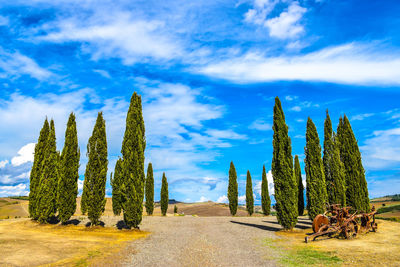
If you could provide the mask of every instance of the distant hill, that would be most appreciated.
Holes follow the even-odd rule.
[[[389,195],[382,197],[372,199],[371,202],[380,202],[389,201],[387,202],[392,201],[400,201],[400,194],[395,194],[393,195]]]

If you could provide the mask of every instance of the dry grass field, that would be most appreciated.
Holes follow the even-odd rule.
[[[147,232],[131,230],[119,230],[115,228],[107,227],[90,227],[70,225],[65,226],[59,225],[40,225],[28,219],[9,219],[0,222],[0,266],[26,266],[49,265],[59,266],[60,265],[80,265],[85,266],[99,262],[106,264],[108,256],[122,248],[125,242],[147,236]]]
[[[123,217],[113,215],[111,199],[107,199],[106,208],[102,217],[105,227],[86,227],[87,217],[80,214],[80,199],[77,200],[78,208],[73,221],[76,225],[72,224],[64,226],[58,224],[40,225],[27,218],[28,201],[0,197],[0,266],[34,266],[38,265],[63,266],[99,266],[118,265],[127,261],[136,262],[135,259],[146,259],[146,254],[141,255],[139,249],[143,246],[155,251],[163,248],[165,257],[175,255],[185,255],[188,246],[197,246],[191,240],[214,247],[215,251],[206,252],[215,257],[219,253],[223,255],[225,250],[219,246],[228,246],[223,242],[234,242],[240,233],[248,233],[248,237],[242,236],[243,242],[255,242],[252,246],[268,256],[268,266],[276,264],[284,266],[346,266],[356,264],[360,266],[400,266],[400,224],[395,222],[379,220],[378,232],[359,235],[354,241],[335,238],[323,238],[305,245],[304,238],[311,231],[311,222],[305,217],[299,218],[299,226],[292,232],[282,231],[274,216],[264,217],[257,213],[250,218],[243,207],[239,207],[237,216],[230,217],[228,205],[210,202],[170,204],[166,218],[162,218],[159,203],[155,206],[154,216],[150,217],[145,216],[140,227],[146,231],[120,230],[116,227]],[[173,238],[187,241],[180,251],[170,242]],[[400,204],[399,202],[372,202],[377,208]],[[378,216],[400,216],[398,210],[381,214]],[[182,217],[173,215],[174,205],[178,206],[178,212]],[[195,254],[188,262],[196,262],[199,260]],[[151,238],[142,239],[138,242],[133,240],[147,236],[149,233]],[[185,236],[182,229],[187,229],[188,236]],[[175,263],[179,262],[181,258],[177,257]],[[255,241],[255,237],[262,241]]]

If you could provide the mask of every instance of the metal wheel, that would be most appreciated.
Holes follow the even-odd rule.
[[[316,233],[320,230],[321,226],[322,227],[329,224],[329,218],[327,216],[320,214],[316,216],[313,221],[312,228],[315,234]]]

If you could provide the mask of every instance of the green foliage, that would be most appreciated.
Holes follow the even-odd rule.
[[[89,221],[90,219],[92,225],[99,225],[101,215],[104,211],[106,202],[105,195],[105,187],[106,183],[108,166],[107,151],[107,145],[105,123],[101,112],[99,112],[93,131],[87,146],[87,150],[88,162],[86,166],[84,185],[82,199],[83,213],[87,210]]]
[[[57,199],[58,203],[58,217],[62,223],[66,223],[75,212],[76,210],[76,199],[78,192],[79,165],[80,153],[78,143],[78,139],[76,126],[75,115],[71,112],[67,125],[65,136],[65,144],[61,154],[59,178]]]
[[[350,206],[355,210],[360,211],[370,211],[368,189],[364,170],[361,159],[361,154],[355,137],[348,118],[345,116],[340,121],[338,129],[338,136],[340,144],[340,158],[344,165],[346,185],[346,204]]]
[[[51,120],[50,125],[50,129],[46,143],[43,163],[43,167],[40,179],[39,186],[38,195],[35,197],[36,201],[36,215],[39,222],[44,223],[48,222],[51,218],[55,216],[57,209],[56,196],[59,173],[58,165],[59,155],[56,149],[56,138],[55,131],[54,122],[55,121]]]
[[[247,171],[246,191],[246,208],[250,217],[254,212],[254,199],[252,185],[252,181],[251,176],[249,171]]]
[[[303,215],[304,211],[304,188],[302,180],[301,170],[298,156],[297,155],[295,156],[294,173],[297,182],[297,186],[298,190],[297,193],[298,199],[297,197],[298,203],[298,215],[301,216]]]
[[[339,140],[336,136],[332,129],[332,124],[329,115],[328,110],[326,113],[326,119],[324,125],[324,152],[323,159],[324,171],[326,183],[328,199],[328,204],[341,204],[342,206],[346,206],[346,196],[345,179],[344,166],[340,159],[340,145]]]
[[[377,210],[377,214],[380,214],[390,212],[395,212],[400,211],[400,205],[390,205],[392,206],[388,206],[382,207]]]
[[[113,177],[111,177],[112,195],[112,206],[114,215],[120,215],[122,210],[122,184],[123,180],[122,175],[122,160],[123,159],[119,158],[116,163]]]
[[[29,196],[11,196],[8,198],[12,199],[27,200],[29,200]]]
[[[273,139],[273,148],[272,171],[274,182],[276,204],[275,206],[277,213],[278,222],[286,229],[291,229],[297,224],[297,215],[298,211],[297,206],[297,185],[293,171],[293,161],[291,145],[291,141],[288,135],[288,127],[285,122],[285,118],[279,98],[276,96],[275,101],[273,123],[273,128],[274,132]]]
[[[37,200],[41,175],[43,172],[43,164],[45,157],[45,152],[46,144],[48,139],[49,131],[49,124],[47,118],[46,118],[43,126],[40,133],[37,144],[35,145],[34,160],[30,175],[30,182],[29,205],[29,216],[33,219],[38,219],[37,206]]]
[[[145,191],[146,199],[146,203],[145,205],[146,211],[148,215],[152,215],[153,214],[154,206],[154,185],[153,170],[152,163],[150,163],[148,164],[147,173]]]
[[[326,186],[322,160],[321,155],[321,150],[320,141],[318,135],[317,130],[314,124],[310,118],[308,118],[307,125],[306,138],[305,157],[305,167],[307,187],[306,193],[307,197],[307,206],[308,214],[311,220],[313,220],[315,216],[319,214],[324,213],[327,199]]]
[[[135,91],[132,96],[126,119],[126,127],[121,150],[123,161],[122,167],[123,179],[123,188],[122,192],[123,196],[122,207],[124,214],[124,218],[125,224],[129,227],[138,227],[142,220],[145,178],[144,169],[144,153],[146,145],[145,136],[145,127],[142,112],[142,107],[141,98]]]
[[[163,173],[162,179],[161,194],[160,198],[161,210],[162,215],[165,216],[168,208],[169,197],[168,192],[168,186],[167,179],[165,175],[165,173]]]
[[[233,216],[236,214],[238,205],[238,191],[237,176],[234,164],[232,162],[230,163],[229,176],[228,193],[229,207],[231,215]]]
[[[174,205],[174,214],[178,213],[178,209],[176,205]]]
[[[265,166],[263,165],[262,177],[261,192],[261,202],[262,210],[264,215],[270,215],[271,211],[271,202],[268,189],[268,184]]]

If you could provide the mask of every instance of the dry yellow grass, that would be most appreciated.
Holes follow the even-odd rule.
[[[28,204],[29,202],[25,200],[19,200],[7,198],[0,198],[0,219],[12,218],[21,217],[28,217]]]
[[[277,235],[283,239],[279,241],[283,247],[288,249],[295,248],[299,250],[311,248],[317,251],[330,253],[328,255],[335,255],[343,261],[339,265],[347,266],[356,264],[358,266],[400,266],[400,224],[396,222],[377,220],[378,224],[378,232],[374,233],[373,232],[358,235],[357,238],[350,240],[322,237],[313,242],[307,244],[303,241],[307,233],[311,233],[312,229],[291,232],[283,231],[278,232]]]
[[[65,226],[59,225],[41,225],[26,219],[13,219],[0,222],[0,266],[25,266],[48,265],[54,266],[65,265],[84,265],[95,264],[101,261],[103,265],[107,263],[107,257],[122,248],[125,242],[147,236],[147,232],[132,230],[119,230],[115,228],[105,227],[90,227],[70,225]]]

